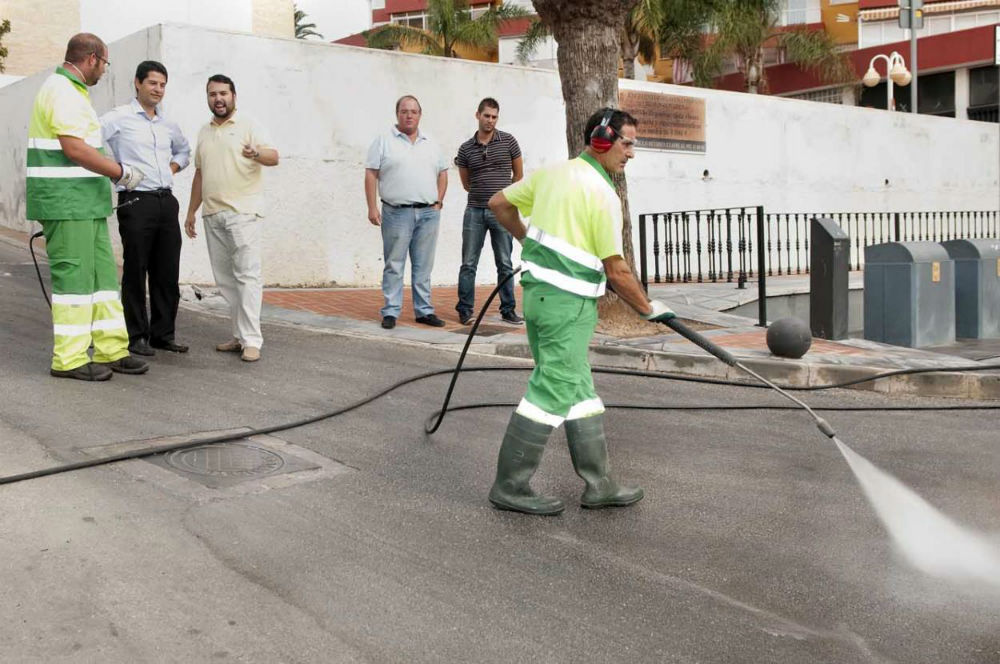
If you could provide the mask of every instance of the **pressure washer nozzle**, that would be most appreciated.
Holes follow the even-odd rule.
[[[823,434],[830,438],[836,438],[836,433],[832,426],[824,419],[818,416],[816,419],[817,426]]]

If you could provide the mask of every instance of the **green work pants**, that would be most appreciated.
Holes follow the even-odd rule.
[[[604,407],[594,388],[588,357],[588,349],[597,321],[597,300],[572,294],[545,283],[523,283],[523,303],[528,339],[535,365],[529,381],[527,392],[516,412],[534,421],[557,427],[565,420],[587,417],[604,412]]]
[[[106,218],[79,220],[47,220],[42,222],[52,282],[52,312],[54,339],[52,369],[71,370],[92,361],[87,352],[90,346],[94,345],[93,362],[110,362],[129,355],[127,333],[118,288],[117,271],[108,233]]]

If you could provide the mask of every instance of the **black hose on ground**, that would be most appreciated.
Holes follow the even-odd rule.
[[[476,331],[486,311],[506,279],[500,282],[487,299],[470,331],[455,368],[425,372],[399,381],[376,393],[341,408],[285,423],[166,445],[162,445],[65,464],[0,478],[0,486],[92,467],[210,444],[227,442],[252,436],[269,434],[303,426],[348,413],[387,395],[400,387],[425,379],[447,374],[452,376],[442,407],[428,418],[425,424],[425,433],[430,434],[438,430],[446,413],[477,408],[514,407],[516,403],[480,403],[449,407],[459,374],[464,372],[527,371],[532,367],[479,367],[463,368],[464,361]],[[678,411],[769,410],[800,410],[798,406],[753,405],[721,406],[694,405],[680,406],[656,406],[629,404],[604,404],[610,409]],[[741,387],[770,388],[766,385],[625,369],[593,368],[594,373],[631,376]],[[1000,410],[1000,405],[984,405],[876,407],[813,407],[814,411],[889,412],[980,410]],[[805,387],[783,387],[787,390],[824,390],[845,387],[896,375],[943,371],[960,371],[1000,369],[1000,365],[986,365],[979,367],[933,368],[898,370],[836,384]],[[512,278],[520,268],[506,278]]]

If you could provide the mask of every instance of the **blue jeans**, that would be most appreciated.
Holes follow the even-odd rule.
[[[385,266],[383,271],[382,288],[385,302],[380,315],[398,318],[402,309],[403,281],[407,254],[410,258],[413,304],[416,317],[424,317],[434,313],[431,297],[431,277],[439,225],[440,211],[432,208],[399,208],[383,204],[381,225]]]
[[[458,285],[458,302],[455,308],[461,318],[472,314],[474,310],[475,288],[476,274],[487,231],[489,232],[497,271],[498,283],[513,272],[511,256],[513,238],[499,223],[489,208],[467,207],[464,215],[462,237],[462,264],[459,272]],[[509,279],[500,290],[500,312],[506,313],[515,311],[514,279]]]

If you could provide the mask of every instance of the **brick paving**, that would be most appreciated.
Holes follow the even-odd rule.
[[[751,330],[728,334],[722,333],[712,333],[708,335],[713,342],[728,348],[740,348],[767,351],[766,330],[762,328],[758,330]],[[863,349],[834,342],[813,338],[809,351],[814,354],[855,355],[865,355],[871,352]]]
[[[349,288],[334,289],[266,289],[263,298],[265,304],[291,310],[306,311],[320,315],[346,318],[362,321],[370,321],[377,324],[382,320],[379,311],[383,305],[383,296],[380,288],[365,289]],[[456,286],[433,287],[431,299],[437,316],[446,322],[445,331],[455,331],[469,329],[460,324],[457,313],[454,308],[457,301]],[[428,329],[428,327],[415,322],[410,289],[408,285],[404,291],[402,314],[397,321],[398,326]],[[499,296],[492,302],[483,322],[484,324],[499,323]],[[496,286],[486,285],[477,287],[475,305],[478,310]],[[515,290],[519,314],[523,313],[520,308],[521,290],[518,285]],[[512,333],[523,332],[523,326],[507,326]]]

